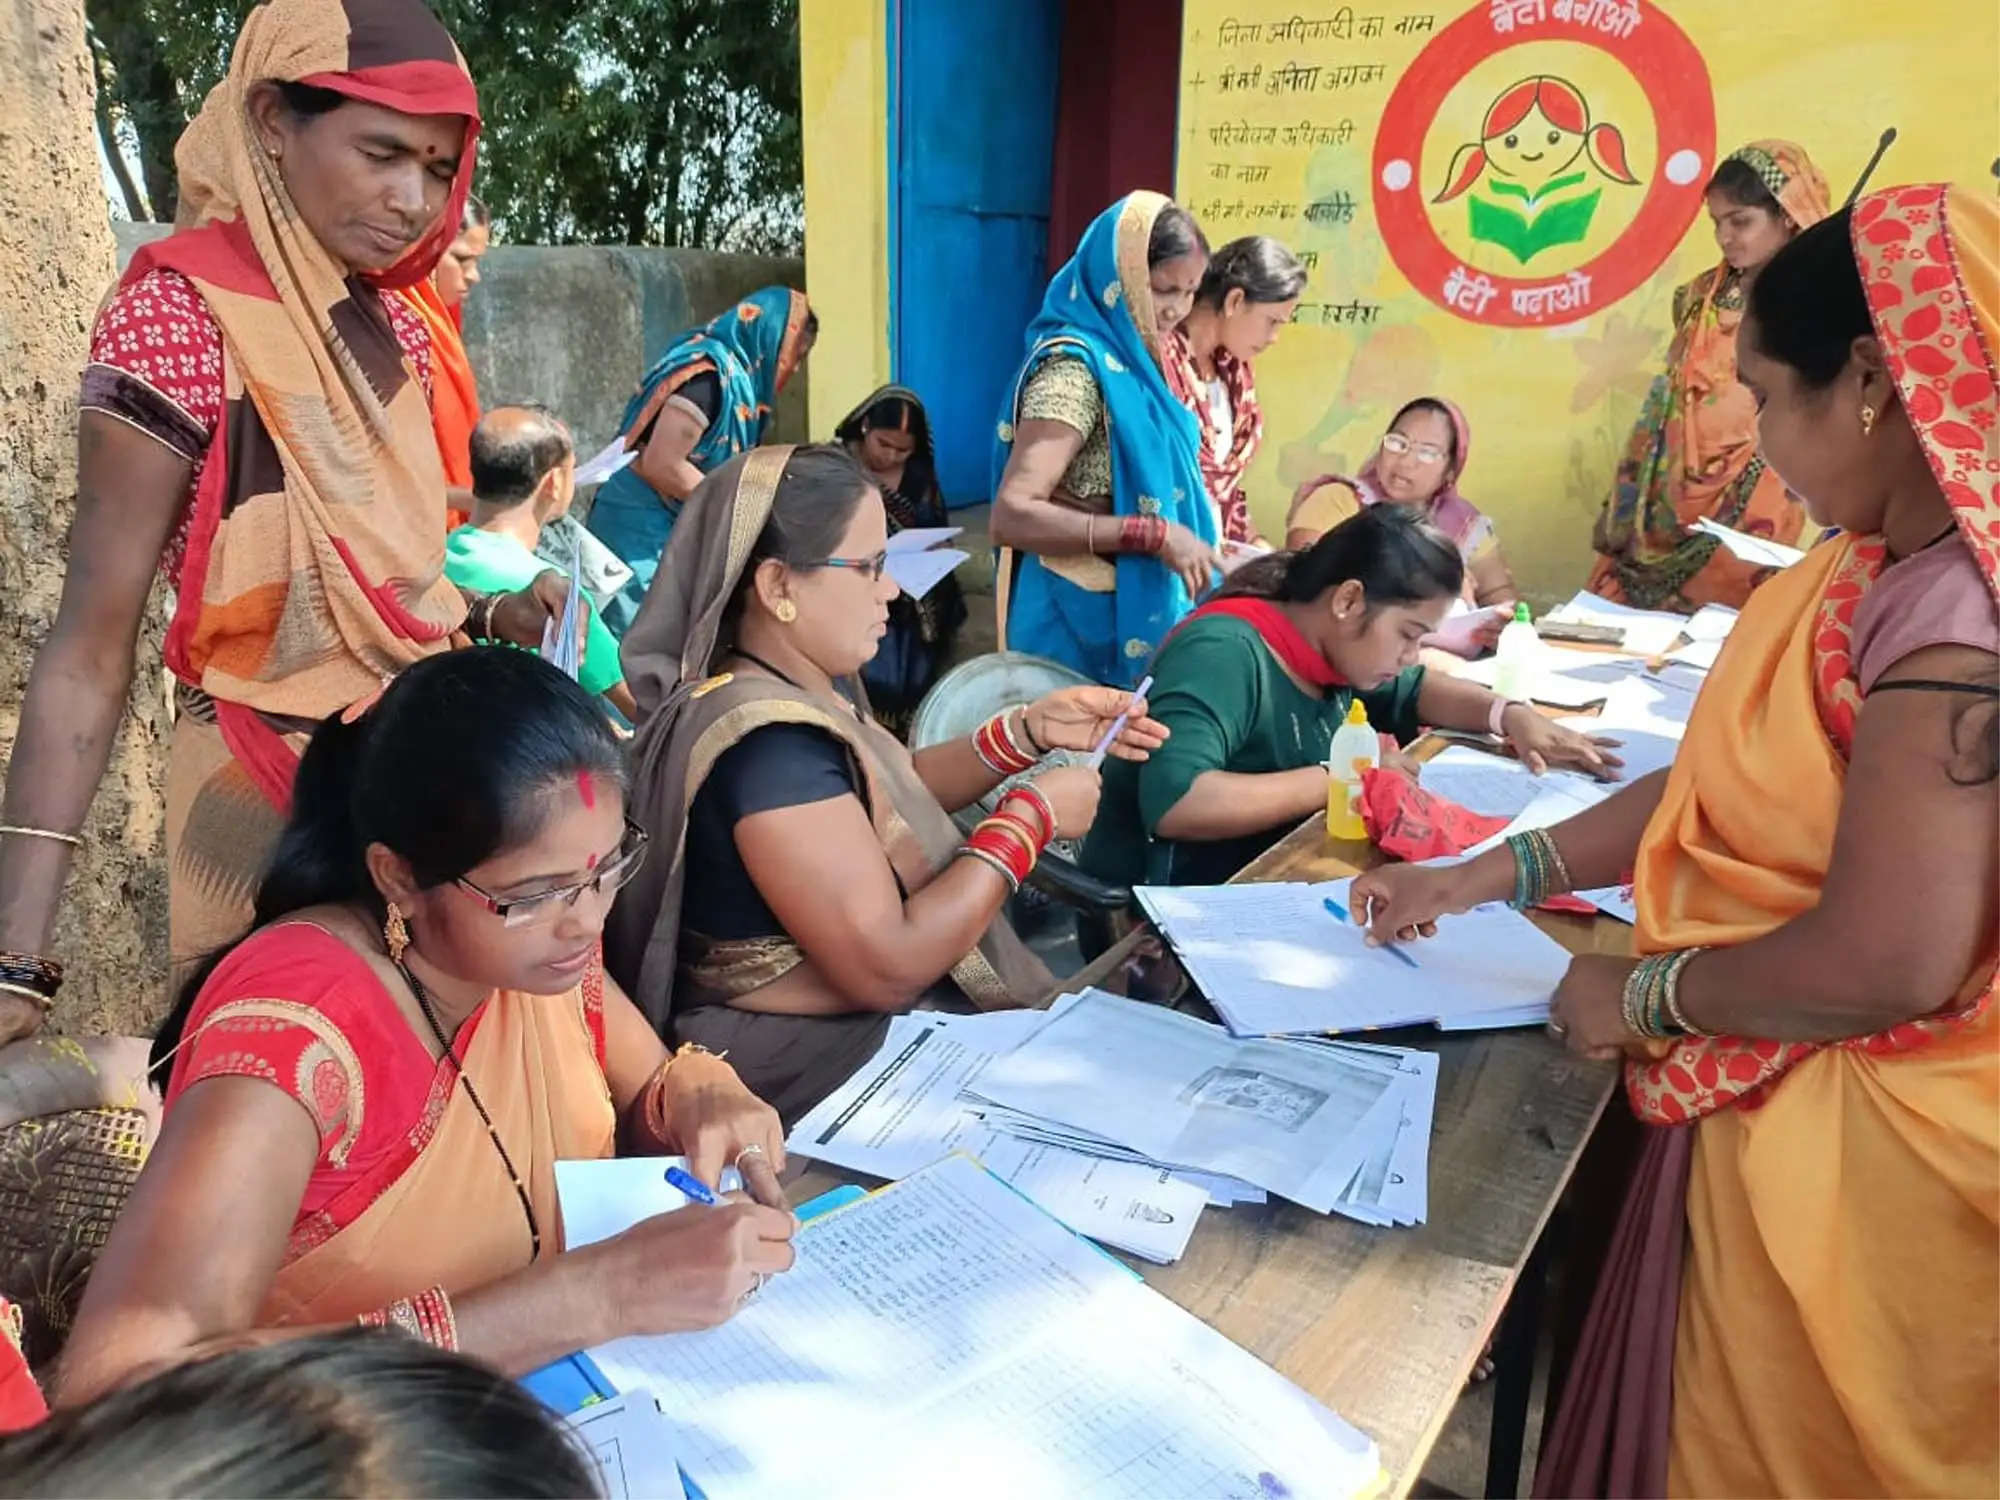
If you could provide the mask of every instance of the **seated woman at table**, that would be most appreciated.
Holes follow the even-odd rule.
[[[1200,425],[1169,382],[1166,346],[1192,307],[1209,261],[1208,247],[1192,214],[1155,192],[1132,193],[1101,213],[1085,232],[1074,257],[1056,273],[1027,335],[1028,350],[997,431],[991,537],[1003,549],[997,587],[1001,646],[1053,659],[1097,681],[1130,687],[1138,682],[1159,642],[1213,584],[1219,565],[1219,520],[1200,469]]]
[[[1365,508],[1388,502],[1422,517],[1454,543],[1464,566],[1460,596],[1470,606],[1512,605],[1519,595],[1502,553],[1492,521],[1461,495],[1457,486],[1469,459],[1470,431],[1464,412],[1453,402],[1426,395],[1400,407],[1372,458],[1356,477],[1327,474],[1304,482],[1295,493],[1287,520],[1286,546],[1301,551],[1344,520]],[[1490,633],[1495,640],[1505,621],[1495,620]]]
[[[1995,1183],[2000,1180],[2000,1065],[1994,1003],[2000,833],[1993,811],[2000,760],[2000,494],[1988,455],[1999,412],[1993,350],[2000,345],[2000,218],[1987,189],[1887,188],[1803,232],[1772,259],[1751,289],[1737,348],[1737,373],[1757,398],[1764,455],[1818,521],[1841,531],[1754,592],[1700,696],[1675,764],[1574,818],[1451,869],[1387,867],[1360,878],[1354,904],[1373,899],[1376,937],[1413,936],[1472,904],[1603,885],[1634,869],[1638,959],[1579,955],[1556,993],[1550,1032],[1586,1056],[1624,1059],[1626,1093],[1648,1137],[1538,1479],[1537,1494],[2000,1494],[2000,1366]]]
[[[1329,742],[1358,697],[1373,727],[1407,744],[1427,725],[1500,734],[1533,767],[1574,766],[1608,778],[1620,761],[1591,738],[1561,728],[1525,704],[1507,702],[1481,686],[1426,671],[1417,661],[1418,642],[1440,622],[1460,590],[1463,569],[1449,540],[1401,506],[1377,506],[1350,517],[1305,551],[1274,554],[1239,567],[1216,599],[1199,609],[1171,635],[1155,660],[1149,710],[1171,737],[1146,762],[1108,767],[1102,804],[1081,859],[1091,873],[1118,883],[1206,884],[1224,881],[1307,816],[1327,806]]]
[[[728,1054],[749,1084],[790,1122],[826,1095],[876,1050],[892,1014],[918,1007],[991,1009],[1031,1005],[1051,991],[1051,976],[1008,926],[1004,907],[1051,837],[1080,837],[1097,807],[1099,775],[1083,766],[1046,770],[1012,793],[969,838],[947,814],[990,794],[1003,778],[1032,770],[1048,749],[1091,749],[1135,703],[1121,690],[1075,687],[996,715],[973,734],[913,754],[871,718],[858,675],[880,641],[898,585],[884,570],[887,527],[880,492],[840,446],[760,448],[715,472],[698,490],[621,654],[643,716],[633,745],[634,815],[662,856],[622,893],[607,931],[607,961],[657,1028]],[[1132,717],[1115,751],[1142,757],[1161,737],[1151,720]]]
[[[776,1117],[719,1058],[686,1049],[673,1057],[602,968],[597,939],[612,892],[638,868],[646,842],[627,822],[620,746],[590,695],[534,654],[480,647],[427,659],[405,670],[366,711],[329,718],[312,737],[295,782],[291,815],[256,899],[256,928],[195,978],[154,1045],[166,1105],[161,1135],[97,1263],[66,1351],[59,1400],[80,1403],[147,1367],[341,1324],[389,1325],[517,1373],[608,1337],[709,1327],[791,1258],[792,1223],[774,1177],[784,1151]],[[620,1143],[636,1153],[683,1152],[710,1182],[734,1161],[758,1200],[655,1217],[604,1243],[566,1252],[553,1168],[557,1160],[608,1157]]]

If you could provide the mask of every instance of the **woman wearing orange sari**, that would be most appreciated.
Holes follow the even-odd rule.
[[[672,1056],[602,967],[598,938],[613,895],[645,858],[646,839],[627,818],[622,750],[590,694],[532,652],[486,648],[443,654],[410,667],[365,711],[326,720],[301,764],[293,813],[257,900],[256,927],[197,978],[154,1045],[166,1103],[161,1135],[96,1265],[64,1357],[59,1402],[75,1405],[146,1367],[342,1324],[387,1325],[518,1373],[607,1338],[711,1326],[791,1261],[791,1222],[774,1174],[784,1163],[778,1120],[719,1058],[685,1046]],[[733,1161],[759,1201],[684,1207],[585,1248],[566,1245],[555,1163],[609,1157],[620,1144],[631,1154],[687,1153],[692,1171],[712,1184]]]
[[[1739,340],[1740,375],[1759,403],[1764,454],[1820,521],[1841,530],[1752,596],[1698,700],[1677,763],[1575,818],[1446,871],[1396,867],[1361,877],[1354,904],[1375,898],[1377,936],[1420,931],[1442,914],[1510,895],[1518,906],[1635,871],[1638,960],[1579,955],[1556,994],[1550,1030],[1577,1052],[1625,1060],[1626,1093],[1648,1137],[1545,1452],[1536,1492],[1563,1495],[1988,1495],[2000,1486],[2000,1064],[1995,1017],[1996,904],[2000,904],[2000,618],[2000,410],[1994,352],[2000,345],[2000,217],[1989,195],[1924,184],[1876,192],[1781,250],[1754,285]]]
[[[1665,371],[1651,387],[1593,534],[1597,558],[1587,586],[1602,596],[1644,608],[1689,610],[1711,602],[1738,607],[1769,572],[1736,558],[1694,524],[1703,518],[1790,545],[1805,521],[1800,506],[1758,453],[1755,403],[1736,375],[1736,341],[1747,291],[1760,269],[1792,236],[1822,219],[1829,209],[1826,182],[1799,146],[1776,140],[1751,143],[1724,160],[1706,188],[1706,199],[1724,261],[1674,292],[1674,334]]]
[[[422,320],[430,343],[433,378],[431,406],[433,427],[450,499],[447,523],[453,530],[470,520],[472,481],[469,446],[471,434],[481,416],[477,384],[463,341],[463,305],[468,292],[480,280],[478,264],[491,245],[491,215],[483,200],[468,193],[457,236],[444,251],[432,276],[403,290],[400,294]]]
[[[418,0],[271,0],[246,18],[225,78],[177,145],[183,228],[139,251],[99,315],[80,400],[78,494],[59,614],[34,659],[0,813],[0,950],[27,964],[44,964],[69,858],[105,768],[132,682],[135,644],[156,572],[177,594],[163,649],[177,696],[166,800],[170,958],[182,971],[243,930],[259,873],[282,825],[303,740],[320,719],[373,693],[402,666],[449,647],[458,630],[535,646],[566,591],[552,574],[520,593],[470,598],[444,578],[445,485],[430,415],[431,358],[421,323],[394,291],[427,277],[456,233],[472,173],[479,120],[476,93],[449,34]],[[40,1024],[32,986],[0,989],[0,1043]]]

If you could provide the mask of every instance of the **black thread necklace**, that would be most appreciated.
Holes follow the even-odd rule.
[[[740,658],[749,662],[790,686],[797,688],[801,687],[792,677],[762,658],[739,646],[731,648],[733,654]]]
[[[529,1195],[491,1118],[465,1070],[464,1065],[438,1019],[428,992],[402,960],[392,959],[431,1028],[443,1053],[452,1063],[457,1078],[482,1121],[519,1198],[531,1238],[531,1261],[538,1259],[541,1242],[538,1222]]]

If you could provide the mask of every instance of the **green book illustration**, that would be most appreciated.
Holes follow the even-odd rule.
[[[1579,243],[1587,237],[1602,192],[1601,187],[1579,197],[1558,199],[1529,217],[1511,206],[1476,195],[1468,199],[1469,232],[1473,240],[1502,247],[1522,265],[1550,247]]]

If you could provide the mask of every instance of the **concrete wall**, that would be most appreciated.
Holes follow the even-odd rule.
[[[482,261],[482,279],[466,304],[465,335],[485,406],[536,399],[568,419],[586,456],[610,440],[641,375],[672,336],[717,314],[750,291],[772,283],[803,286],[804,265],[798,260],[647,247],[548,247],[500,245]],[[779,441],[806,441],[810,362],[780,396],[772,436]],[[121,265],[139,245],[165,232],[163,226],[116,224]]]

